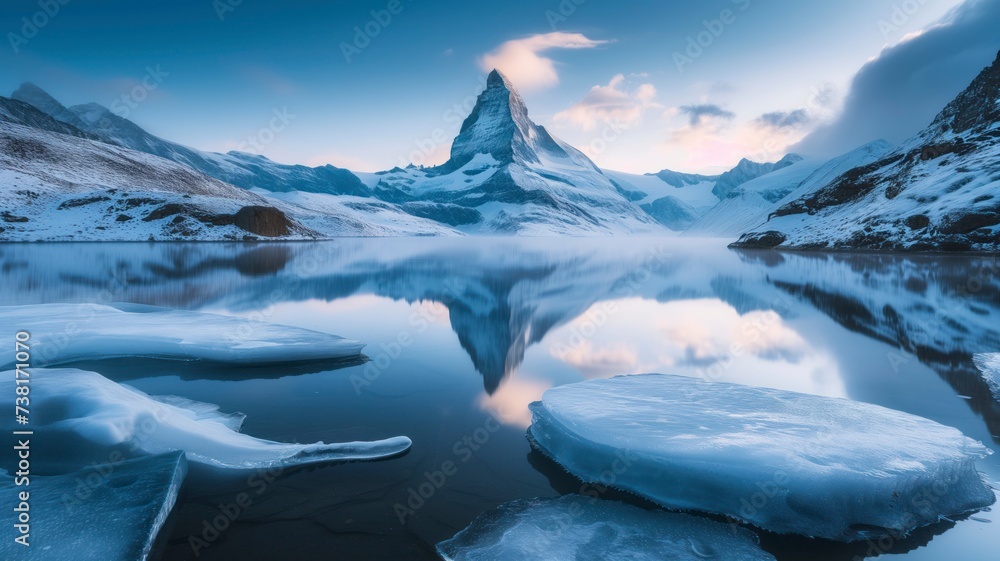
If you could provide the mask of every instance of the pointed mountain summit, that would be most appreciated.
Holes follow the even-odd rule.
[[[541,164],[544,158],[569,159],[580,165],[596,168],[583,154],[561,143],[529,118],[528,110],[520,94],[507,77],[495,68],[488,76],[486,88],[478,97],[476,105],[464,122],[452,146],[450,159],[447,166],[454,169],[460,168],[478,154],[489,154],[498,162],[504,164],[518,163],[531,164]]]
[[[776,210],[772,219],[743,236],[734,245],[738,247],[827,248],[842,249],[964,251],[1000,251],[1000,202],[996,195],[1000,187],[1000,58],[999,54],[997,59],[980,73],[967,88],[943,109],[928,127],[876,162],[855,168]]]
[[[41,88],[30,82],[25,82],[11,95],[11,99],[23,102],[33,106],[39,110],[55,119],[84,131],[87,129],[86,124],[79,119],[80,118]]]
[[[488,75],[486,86],[453,142],[449,160],[438,167],[396,169],[378,175],[378,183],[373,187],[376,193],[393,193],[396,201],[411,203],[434,203],[434,213],[454,214],[456,208],[475,212],[477,219],[462,224],[463,230],[474,233],[527,234],[597,234],[663,231],[656,221],[624,196],[613,182],[583,153],[556,138],[531,120],[523,99],[509,79],[496,69]]]

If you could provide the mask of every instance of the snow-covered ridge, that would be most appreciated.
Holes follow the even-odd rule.
[[[777,247],[795,249],[827,249],[993,251],[1000,249],[1000,201],[997,196],[1000,179],[1000,112],[1000,58],[999,54],[997,60],[985,70],[922,131],[874,163],[854,168],[777,209],[773,218],[744,235],[735,245],[739,247]]]
[[[243,240],[249,238],[311,239],[347,235],[443,235],[458,234],[450,227],[406,212],[394,204],[383,203],[376,207],[363,205],[349,198],[328,197],[316,205],[299,197],[276,198],[266,191],[251,192],[207,176],[187,165],[115,144],[94,140],[74,127],[55,120],[25,103],[0,97],[0,193],[0,239],[8,241],[48,241]]]
[[[800,159],[792,164],[746,182],[732,189],[728,196],[684,231],[684,236],[719,237],[735,238],[748,230],[764,223],[773,212],[783,205],[828,183],[846,171],[875,161],[894,148],[886,141],[878,140],[825,162],[815,158]]]

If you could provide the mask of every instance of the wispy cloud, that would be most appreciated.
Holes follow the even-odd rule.
[[[678,126],[670,131],[666,140],[661,147],[664,153],[685,162],[694,169],[722,169],[736,163],[740,158],[748,158],[755,161],[773,161],[780,158],[814,126],[817,118],[807,109],[769,112],[750,120],[737,121],[734,113],[716,104],[703,102],[674,108],[667,112],[668,116],[685,119]]]
[[[706,104],[687,105],[676,108],[680,114],[688,116],[690,127],[698,127],[714,118],[729,121],[733,120],[736,115],[732,112],[724,109],[718,105],[705,103]]]
[[[809,123],[813,120],[806,109],[797,109],[792,111],[778,111],[766,113],[757,118],[756,121],[760,125],[776,129],[793,128]]]
[[[495,68],[504,73],[521,90],[536,90],[554,86],[560,81],[555,65],[555,61],[541,54],[553,49],[590,49],[609,42],[600,40],[592,40],[579,33],[551,32],[553,33],[539,34],[505,42],[492,51],[483,55],[478,62],[482,71],[489,71]]]
[[[598,85],[590,89],[584,98],[567,109],[554,115],[554,120],[559,123],[573,124],[585,130],[592,130],[603,123],[613,123],[625,127],[631,126],[640,120],[648,109],[663,107],[655,102],[656,90],[652,84],[644,82],[629,89],[626,77],[622,74],[618,74],[606,85]]]

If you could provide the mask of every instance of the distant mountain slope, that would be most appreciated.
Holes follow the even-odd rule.
[[[824,248],[830,249],[997,251],[1000,247],[1000,74],[999,57],[974,80],[970,86],[946,107],[926,129],[877,162],[850,170],[831,182],[780,207],[771,220],[741,237],[734,245],[738,247]]]
[[[757,163],[743,158],[734,168],[718,176],[679,173],[671,170],[663,170],[655,174],[637,175],[604,170],[621,192],[670,230],[677,232],[685,231],[716,207],[724,202],[729,195],[744,183],[786,168],[802,160],[801,156],[789,153],[778,162],[770,163]],[[719,193],[728,193],[720,199]]]
[[[27,103],[7,98],[0,97],[0,121],[17,124],[57,133],[95,140],[99,140],[96,136],[86,133],[74,126],[58,120],[38,110],[33,106]]]
[[[313,233],[288,218],[261,197],[229,185],[167,160],[119,147],[0,121],[0,183],[4,195],[0,204],[0,238],[8,241],[189,239],[238,240],[246,236],[313,237]],[[242,211],[247,221],[238,221],[237,217]]]
[[[733,169],[722,174],[713,188],[713,192],[720,200],[724,199],[735,189],[746,182],[789,166],[803,159],[803,157],[796,154],[786,154],[779,162],[769,163],[757,163],[744,158]]]
[[[36,107],[58,121],[80,129],[90,137],[175,161],[215,178],[246,189],[258,189],[276,193],[296,191],[377,199],[419,219],[439,222],[446,231],[455,226],[471,233],[526,234],[530,235],[635,233],[662,231],[658,223],[617,191],[613,183],[582,153],[554,137],[530,120],[526,107],[516,89],[496,71],[492,75],[454,142],[449,162],[436,168],[399,168],[378,174],[375,184],[366,184],[355,173],[332,166],[311,167],[278,164],[262,156],[236,152],[218,154],[196,150],[153,136],[140,127],[95,103],[66,107],[32,84],[24,84],[13,97]],[[325,209],[335,203],[322,201]],[[315,204],[321,199],[308,198]]]
[[[242,240],[248,238],[307,239],[348,235],[388,235],[455,234],[454,230],[430,221],[408,215],[393,205],[376,208],[360,205],[358,200],[328,197],[323,205],[297,200],[280,200],[233,186],[175,162],[119,146],[74,136],[75,127],[54,120],[29,104],[0,97],[0,241],[144,241],[148,239],[169,240]]]
[[[370,190],[351,172],[330,165],[311,168],[306,166],[278,164],[262,156],[238,152],[223,154],[199,151],[152,135],[134,123],[115,114],[101,105],[94,103],[65,107],[40,88],[27,82],[11,95],[13,99],[29,104],[57,120],[73,126],[103,141],[151,154],[189,166],[209,176],[246,189],[260,188],[270,191],[303,191],[320,193],[371,196]]]
[[[826,162],[813,158],[801,160],[791,165],[749,181],[733,189],[727,197],[694,223],[683,233],[686,237],[737,237],[748,230],[764,223],[770,214],[785,203],[828,183],[841,174],[860,165],[865,165],[878,159],[894,147],[889,143],[881,140],[873,142]]]

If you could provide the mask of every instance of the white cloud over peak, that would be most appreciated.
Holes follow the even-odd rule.
[[[542,54],[553,49],[585,49],[594,48],[609,41],[593,40],[580,33],[552,32],[543,34],[538,34],[505,42],[479,59],[480,68],[484,71],[489,71],[495,68],[504,73],[518,89],[525,91],[538,90],[553,86],[560,83],[554,60]]]
[[[585,130],[592,130],[601,125],[614,122],[617,126],[630,127],[640,120],[647,109],[662,108],[655,100],[657,92],[652,83],[642,83],[630,88],[628,79],[621,73],[612,78],[607,85],[598,85],[591,88],[582,100],[554,116],[555,122],[563,124],[573,124]]]

